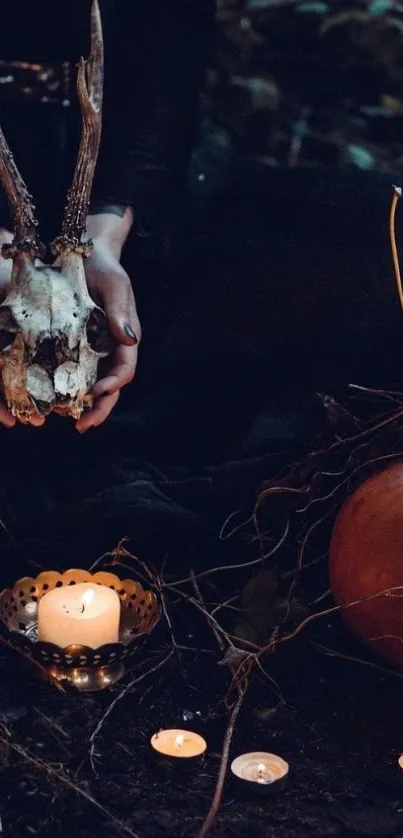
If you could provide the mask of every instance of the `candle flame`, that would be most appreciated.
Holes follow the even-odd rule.
[[[261,763],[257,765],[258,774],[261,776],[265,773],[266,767],[264,763]]]
[[[93,601],[95,594],[94,590],[92,589],[88,589],[88,590],[84,592],[81,598],[81,610],[83,611],[91,605]]]
[[[178,734],[175,739],[175,746],[179,747],[183,746],[184,742],[184,738],[183,734]]]

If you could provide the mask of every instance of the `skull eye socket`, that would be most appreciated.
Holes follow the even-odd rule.
[[[15,336],[15,332],[9,332],[0,329],[0,352],[6,351],[12,344],[14,340]]]
[[[114,346],[114,340],[110,332],[107,318],[105,314],[101,309],[95,308],[91,312],[88,318],[86,326],[86,333],[88,344],[94,352],[110,354]]]
[[[18,330],[18,326],[12,313],[9,307],[0,306],[0,352],[5,351],[13,342],[16,334]]]

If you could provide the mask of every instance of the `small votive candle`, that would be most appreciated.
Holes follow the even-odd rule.
[[[289,766],[287,762],[277,755],[265,752],[252,752],[243,754],[234,759],[231,765],[231,772],[236,778],[250,784],[249,788],[260,792],[264,789],[268,791],[278,790],[284,786],[289,770]]]
[[[62,648],[72,645],[82,645],[95,649],[105,644],[114,643],[119,640],[120,607],[120,600],[115,590],[104,586],[85,582],[67,586],[62,586],[46,593],[39,601],[38,608],[38,640],[55,644]]]
[[[182,760],[192,760],[202,758],[207,748],[207,744],[203,737],[192,731],[180,729],[167,729],[165,730],[160,730],[151,737],[151,746],[161,757]]]

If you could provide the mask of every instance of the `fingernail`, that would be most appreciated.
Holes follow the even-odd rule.
[[[92,426],[88,426],[88,427],[83,429],[77,428],[77,430],[79,434],[83,434],[87,432],[91,427]]]
[[[133,343],[133,344],[137,344],[138,342],[135,334],[132,328],[129,324],[125,324],[124,329],[125,332],[128,337],[132,339]]]

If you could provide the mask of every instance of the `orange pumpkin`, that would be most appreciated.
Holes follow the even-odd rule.
[[[355,634],[370,645],[375,653],[396,666],[403,667],[403,461],[393,464],[361,484],[346,502],[338,514],[331,537],[329,560],[331,589],[336,603],[342,606],[341,614],[344,621]],[[381,592],[402,587],[389,594]],[[358,605],[347,607],[350,603],[358,601]]]

